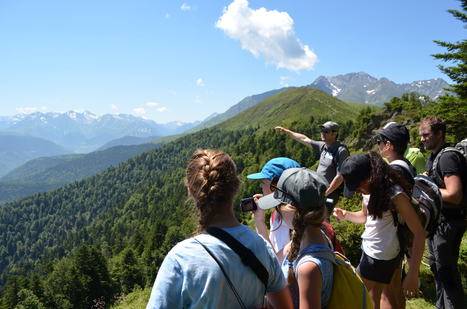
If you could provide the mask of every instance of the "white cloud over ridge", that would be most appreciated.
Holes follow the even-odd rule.
[[[166,107],[161,107],[156,110],[158,112],[167,112],[169,109]]]
[[[40,109],[36,107],[20,107],[16,108],[17,113],[28,114],[34,113],[39,111]]]
[[[147,101],[146,106],[150,107],[154,107],[160,104],[157,102],[148,102]]]
[[[261,8],[254,10],[248,7],[249,4],[247,0],[235,0],[226,8],[224,8],[223,14],[216,23],[216,27],[223,30],[228,36],[241,42],[242,49],[249,51],[256,57],[262,57],[269,63],[275,64],[277,68],[283,68],[293,71],[308,70],[312,70],[317,60],[316,54],[312,51],[308,45],[303,45],[294,33],[293,20],[287,12],[282,12]]]

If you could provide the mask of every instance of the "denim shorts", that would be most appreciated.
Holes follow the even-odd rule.
[[[361,277],[373,281],[386,284],[389,284],[391,280],[393,274],[399,264],[400,256],[397,257],[391,260],[381,260],[375,259],[369,256],[363,252],[359,265],[358,264],[357,270]]]

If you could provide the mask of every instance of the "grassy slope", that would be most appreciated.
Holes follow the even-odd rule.
[[[359,110],[367,106],[363,104],[349,104],[339,100],[317,89],[304,87],[298,88],[290,88],[276,95],[269,98],[234,117],[218,125],[219,127],[232,130],[242,128],[249,126],[259,126],[261,131],[271,128],[280,124],[284,125],[293,121],[303,120],[308,121],[312,115],[314,118],[327,117],[338,122],[348,120],[357,117]]]

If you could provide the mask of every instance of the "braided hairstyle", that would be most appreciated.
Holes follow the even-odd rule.
[[[235,163],[227,153],[218,150],[200,149],[194,152],[189,161],[186,171],[185,183],[190,197],[194,202],[199,212],[199,224],[198,231],[204,231],[210,223],[214,215],[219,211],[219,207],[231,206],[234,197],[238,192],[240,184],[240,180],[237,175]]]
[[[312,226],[320,227],[325,217],[326,213],[326,208],[323,203],[322,207],[317,207],[310,210],[306,210],[301,208],[288,206],[290,205],[285,206],[285,211],[292,209],[295,211],[293,222],[293,229],[291,239],[291,247],[287,259],[289,261],[288,282],[289,284],[293,284],[295,281],[295,275],[292,266],[293,261],[295,261],[297,257],[300,250],[300,244],[306,227],[311,225]]]
[[[367,206],[368,214],[375,218],[382,218],[384,212],[393,208],[391,197],[391,193],[392,187],[396,184],[400,186],[408,196],[411,196],[412,190],[410,184],[398,173],[386,163],[378,153],[374,152],[370,152],[366,154],[369,158],[371,169],[369,182],[370,182],[371,195]]]

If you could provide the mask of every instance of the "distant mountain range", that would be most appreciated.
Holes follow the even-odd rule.
[[[110,148],[118,146],[124,146],[139,145],[151,142],[157,140],[161,138],[161,136],[136,137],[134,136],[125,136],[120,138],[110,141],[99,148],[97,151],[101,151]]]
[[[214,113],[203,121],[199,121],[188,123],[174,122],[163,124],[126,114],[97,116],[89,112],[44,113],[22,114],[11,117],[0,116],[0,131],[8,131],[17,133],[0,133],[0,178],[29,160],[41,157],[54,156],[76,152],[89,152],[95,150],[103,150],[120,145],[138,145],[152,141],[164,136],[198,131],[224,122],[228,125],[237,128],[257,122],[257,117],[264,120],[263,126],[274,125],[269,119],[275,119],[274,113],[284,113],[284,111],[274,109],[278,101],[290,101],[289,93],[297,94],[304,90],[286,92],[291,88],[281,88],[246,97],[223,113],[219,114]],[[377,105],[381,105],[393,97],[409,92],[415,92],[435,98],[445,93],[443,89],[449,85],[442,79],[434,79],[403,84],[397,84],[385,78],[378,79],[362,72],[328,77],[321,76],[308,86],[299,88],[317,88],[345,102],[361,102]],[[280,93],[265,111],[260,108],[250,108]],[[304,100],[313,100],[322,96],[322,92],[308,92]],[[28,168],[24,169],[20,168],[16,173],[28,178]],[[241,121],[226,121],[250,109],[241,117]],[[88,172],[76,171],[80,176],[72,179],[92,175]],[[306,112],[302,111],[294,114],[299,118]],[[283,115],[289,118],[292,110]],[[176,139],[177,135],[163,142]],[[34,189],[28,192],[34,192],[37,187],[34,182]],[[326,104],[331,104],[329,99],[325,99]],[[314,104],[307,108],[315,108]],[[343,102],[336,100],[337,104]]]
[[[0,132],[0,177],[4,175],[14,168],[34,158],[48,156],[54,156],[69,153],[66,149],[50,141],[40,138],[17,133]]]
[[[415,92],[419,94],[428,96],[434,99],[441,95],[445,94],[444,88],[449,86],[447,82],[440,78],[427,80],[415,81],[410,83],[398,84],[386,78],[382,78],[378,79],[364,72],[352,73],[334,76],[320,76],[312,83],[308,87],[317,88],[341,100],[348,102],[354,102],[365,103],[380,106],[394,97],[399,97],[404,93]]]
[[[386,78],[382,78],[378,79],[364,72],[350,73],[342,75],[332,76],[320,76],[312,83],[306,86],[319,89],[343,101],[348,102],[364,103],[373,105],[380,106],[394,97],[399,97],[404,93],[415,92],[419,94],[428,96],[433,99],[446,93],[444,89],[449,86],[447,82],[440,78],[411,82],[413,83],[398,84]],[[216,125],[228,119],[237,115],[255,105],[288,88],[281,88],[246,97],[223,113],[212,115],[187,132],[193,132]]]
[[[45,113],[38,112],[30,114],[20,114],[10,117],[0,117],[0,131],[21,133],[43,138],[51,141],[68,149],[69,152],[78,152],[80,153],[93,151],[108,142],[126,136],[142,137],[155,136],[165,136],[181,133],[199,124],[199,121],[189,123],[175,122],[171,122],[164,124],[160,124],[153,121],[125,114],[114,115],[108,114],[101,116],[97,116],[87,111],[83,112],[70,111],[65,113],[59,113],[55,112]]]

